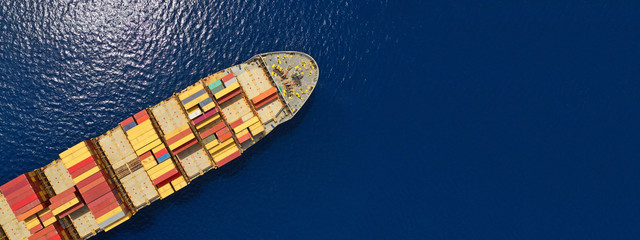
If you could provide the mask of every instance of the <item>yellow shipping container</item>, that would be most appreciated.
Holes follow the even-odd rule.
[[[45,227],[46,227],[57,222],[57,219],[54,217],[44,220],[43,225]]]
[[[215,107],[215,103],[214,102],[210,102],[212,103],[207,104],[204,106],[202,106],[202,109],[206,112],[214,108]]]
[[[238,82],[236,82],[227,87],[215,94],[214,95],[216,99],[218,99],[222,97],[227,94],[236,89],[240,86]]]
[[[68,202],[62,205],[57,208],[52,210],[53,214],[57,216],[58,215],[68,209],[72,207],[78,203],[79,203],[79,200],[77,198],[73,198]]]
[[[97,223],[101,223],[107,220],[112,217],[121,212],[124,212],[125,209],[124,209],[123,205],[121,205],[117,207],[110,211],[104,215],[96,219],[96,220]]]
[[[198,97],[185,104],[184,105],[185,109],[189,109],[195,106],[200,102],[204,100],[210,96],[206,93]]]
[[[153,167],[157,165],[157,162],[153,156],[150,156],[142,160],[141,161],[141,162],[145,170],[147,171]]]
[[[257,116],[254,116],[254,117],[247,121],[234,128],[234,132],[236,132],[236,133],[242,130],[247,128],[252,125],[259,122],[259,120]]]
[[[93,155],[86,149],[85,150],[81,150],[67,157],[61,159],[65,167],[69,168]]]
[[[150,178],[153,180],[157,179],[158,178],[164,174],[174,169],[176,169],[175,166],[176,165],[171,164],[171,165],[161,168],[159,168],[155,171],[154,172],[149,174]]]
[[[245,135],[245,134],[249,133],[249,130],[248,129],[245,129],[241,130],[242,131],[236,133],[236,137],[240,137]]]
[[[43,217],[45,215],[51,213],[51,211],[48,206],[47,208],[46,208],[38,213],[38,217],[39,217],[42,223],[45,227],[50,225],[57,221],[55,217],[53,217],[53,216],[47,219]]]
[[[217,114],[216,114],[212,116],[203,121],[196,124],[196,128],[199,130],[201,130],[201,128],[214,121],[218,120],[221,117]]]
[[[149,131],[149,130],[153,129],[153,127],[151,123],[151,121],[145,121],[145,122],[132,128],[128,131],[126,132],[130,139],[134,138],[144,133]]]
[[[99,166],[96,166],[91,169],[77,177],[72,180],[77,184],[81,181],[96,173],[100,170]]]
[[[78,150],[83,148],[86,149],[87,147],[86,142],[83,141],[68,149],[59,154],[59,155],[61,158],[66,157],[70,155]]]
[[[198,110],[199,110],[199,107],[195,106],[190,107],[192,108],[187,108],[185,107],[186,110],[188,114],[186,115],[188,115],[192,114]]]
[[[148,136],[145,138],[139,138],[134,142],[132,142],[132,147],[137,150],[142,149],[155,141],[159,140],[158,136],[154,134],[149,136]],[[157,144],[152,146],[155,148],[157,145]],[[145,151],[140,152],[143,153],[147,151]],[[150,150],[152,149],[147,149]]]
[[[130,219],[131,215],[132,217],[131,213],[127,213],[127,215],[119,220],[113,223],[105,228],[104,229],[105,233],[106,232],[114,228],[124,222]]]
[[[37,215],[34,215],[24,220],[26,225],[28,229],[31,229],[41,224],[39,220],[36,216]]]
[[[230,155],[238,151],[239,151],[238,147],[234,145],[234,146],[227,149],[226,149],[215,156],[214,157],[214,161],[217,162],[218,162]]]
[[[147,152],[156,147],[162,144],[161,140],[159,139],[157,139],[152,142],[143,147],[143,148],[136,150],[136,154],[138,155],[142,155],[143,153]]]
[[[221,144],[211,149],[210,148],[210,153],[213,155],[218,152],[219,152],[224,149],[229,147],[230,146],[235,146],[235,143],[233,139],[231,138],[225,141]]]
[[[159,164],[147,171],[148,175],[151,176],[155,175],[157,172],[161,171],[166,168],[171,167],[175,167],[172,161],[168,160]],[[164,171],[165,173],[167,172],[165,171]]]
[[[208,142],[205,146],[206,149],[210,149],[218,145],[219,143],[220,142],[216,139],[212,140],[209,144]]]
[[[174,190],[177,191],[178,191],[183,188],[187,185],[186,180],[181,176],[176,179],[172,181],[171,180],[171,185],[172,185]]]
[[[204,89],[202,84],[199,82],[197,83],[191,87],[185,90],[183,91],[185,92],[180,93],[179,96],[180,101],[184,101],[187,98],[200,91]],[[205,94],[206,96],[206,93]]]
[[[187,129],[189,128],[189,125],[187,124],[185,124],[177,128],[171,132],[165,135],[165,139],[170,139],[175,136]]]
[[[258,122],[249,127],[249,129],[252,135],[254,136],[264,131],[265,129],[262,123]]]
[[[174,193],[174,191],[171,186],[172,185],[168,184],[158,189],[159,194],[161,198],[162,199],[163,199],[169,196]]]
[[[138,136],[129,138],[131,143],[134,148],[137,148],[134,146],[144,146],[144,143],[145,142],[147,143],[153,140],[153,138],[158,138],[158,136],[155,131],[155,130],[152,129]],[[143,145],[139,145],[142,144],[143,144]]]
[[[190,141],[196,137],[192,134],[194,133],[189,133],[188,135],[170,145],[169,147],[172,151],[173,150],[181,146],[189,141]]]
[[[156,153],[165,148],[163,144],[160,145],[156,147],[151,150],[153,153]]]

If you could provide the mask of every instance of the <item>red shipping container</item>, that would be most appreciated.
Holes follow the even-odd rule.
[[[164,181],[168,179],[177,174],[178,174],[178,170],[174,168],[172,169],[166,173],[157,178],[153,180],[154,185],[157,185],[161,187],[159,184]]]
[[[95,167],[97,166],[95,162],[90,162],[80,168],[72,172],[70,172],[70,176],[71,175],[73,179],[74,178],[78,177],[83,174]]]
[[[155,158],[157,159],[168,152],[166,148],[163,148],[157,152],[154,153]]]
[[[226,124],[222,121],[220,122],[213,127],[211,129],[215,131],[216,132],[225,128],[226,128]]]
[[[29,182],[28,178],[26,173],[15,178],[1,186],[0,185],[0,190],[5,196],[10,194],[16,190],[22,188],[25,184]]]
[[[241,118],[237,120],[230,124],[230,127],[233,128],[234,128],[242,124],[243,122]]]
[[[56,233],[56,234],[47,239],[48,240],[60,240],[62,239],[60,235]],[[47,237],[49,237],[48,235]]]
[[[232,73],[230,73],[228,74],[223,77],[222,76],[222,81],[225,82],[226,82],[233,78],[234,76],[234,74]]]
[[[60,234],[64,231],[57,221],[56,223],[53,224],[48,226],[35,234],[30,236],[28,239],[31,240],[60,240],[61,238]]]
[[[125,126],[133,122],[134,122],[134,121],[133,117],[130,117],[126,119],[120,123],[122,125],[120,126]]]
[[[242,90],[241,88],[237,88],[224,96],[218,99],[218,103],[221,104],[231,99],[236,96],[242,92]]]
[[[13,210],[15,215],[17,216],[27,212],[37,206],[41,204],[40,200],[38,199],[36,199],[24,205],[20,208],[14,211],[12,207],[12,211]]]
[[[147,158],[153,154],[149,151],[150,152],[145,152],[144,154],[140,155],[139,159],[142,160],[146,159]]]
[[[54,225],[58,224],[57,222],[53,224],[46,227],[40,231],[35,234],[32,235],[27,239],[32,240],[36,240],[41,238],[45,239],[49,239],[47,238],[45,238],[49,233],[56,230]]]
[[[95,160],[93,156],[89,156],[89,157],[72,166],[69,169],[68,167],[68,172],[71,172],[69,173],[76,171],[81,168],[87,165],[92,163],[95,165],[96,165]]]
[[[277,98],[277,94],[275,94],[271,96],[254,105],[255,109],[257,109],[270,102],[276,99]]]
[[[191,133],[191,129],[189,128],[186,129],[175,136],[170,138],[171,139],[167,139],[167,144],[170,145],[174,143],[183,138]]]
[[[200,133],[201,138],[206,138],[215,133],[216,132],[212,129],[214,128],[209,128],[211,129],[208,129]]]
[[[238,142],[242,143],[250,139],[251,137],[250,133],[246,133],[245,135],[238,137]]]
[[[41,224],[37,224],[37,225],[30,229],[29,230],[31,234],[35,234],[36,233],[40,230],[44,228],[43,227]]]
[[[106,180],[105,176],[106,174],[101,170],[85,179],[79,182],[76,186],[79,190],[82,193],[89,189],[82,189],[89,185],[95,181],[99,179],[101,179],[106,182],[105,178]]]
[[[149,117],[146,111],[147,110],[142,110],[134,115],[134,117],[137,123],[139,124],[148,119],[149,119]]]
[[[14,211],[16,211],[24,207],[30,203],[34,202],[38,202],[37,203],[36,205],[40,203],[40,201],[38,198],[37,194],[33,193],[33,194],[25,196],[23,199],[18,202],[14,204],[10,204],[10,208]],[[27,210],[31,209],[29,208],[30,209],[25,209]]]
[[[86,203],[90,203],[95,200],[104,195],[105,193],[110,192],[111,189],[109,185],[105,182],[104,182],[91,189],[82,195],[82,196]]]
[[[53,213],[50,211],[41,216],[40,217],[41,220],[46,220],[54,217]]]
[[[182,145],[174,150],[174,154],[179,154],[181,152],[194,145],[197,143],[197,139],[193,138],[195,139],[193,139]]]
[[[136,119],[139,124],[143,123],[151,118],[147,115],[145,116],[140,117],[142,118]]]
[[[95,212],[95,211],[99,210],[113,202],[117,202],[117,200],[114,196],[113,194],[106,194],[104,195],[92,202],[87,205],[89,209],[90,209]]]
[[[96,179],[92,182],[84,186],[80,189],[80,192],[83,194],[89,191],[95,187],[101,184],[106,183],[106,181],[105,179],[101,177]]]
[[[51,198],[50,200],[51,206],[50,204],[50,209],[55,209],[70,201],[72,199],[76,197],[76,191],[75,187],[73,187]]]
[[[201,135],[202,138],[205,138],[224,128],[226,128],[226,126],[224,122],[221,122],[202,132]]]
[[[253,98],[251,100],[254,105],[276,93],[276,89],[277,88],[273,87]]]
[[[83,207],[84,205],[83,203],[79,202],[79,203],[68,209],[62,212],[57,216],[60,218],[62,218],[70,214]]]
[[[159,187],[166,186],[164,185],[168,184],[172,181],[182,176],[179,172],[178,174],[176,174],[172,176],[164,181],[160,182],[157,186]]]
[[[219,136],[219,141],[222,142],[223,142],[232,137],[232,133],[228,131],[226,132],[228,133],[221,135],[223,136]]]
[[[32,216],[43,209],[44,209],[44,205],[43,204],[39,204],[28,210],[20,214],[13,213],[18,217],[15,218],[19,221],[23,221],[28,218]]]
[[[114,195],[112,194],[106,194],[102,196],[89,204],[88,205],[89,209],[90,209],[95,212],[114,202],[118,202]]]
[[[221,167],[229,162],[234,159],[241,155],[239,151],[236,152],[228,156],[221,160],[222,161],[217,162],[217,166],[220,167]]]
[[[26,197],[32,195],[30,194],[35,194],[35,191],[33,190],[31,185],[27,184],[28,185],[25,185],[21,188],[15,191],[9,195],[5,195],[5,198],[10,205],[16,204],[21,201]]]
[[[93,214],[96,219],[102,216],[116,208],[120,205],[117,201],[113,201],[115,202],[105,202],[105,205],[100,207],[100,208],[95,210],[91,209],[92,214]]]
[[[199,116],[199,117],[194,118],[192,122],[195,126],[196,125],[201,122],[209,118],[217,113],[217,107],[216,107],[212,109]]]
[[[223,135],[229,132],[229,129],[227,128],[223,128],[216,132],[216,136],[219,138]]]

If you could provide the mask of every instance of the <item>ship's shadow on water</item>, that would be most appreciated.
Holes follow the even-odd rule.
[[[163,200],[159,200],[146,207],[135,215],[125,224],[120,225],[113,231],[99,234],[93,238],[100,239],[117,239],[121,236],[134,234],[142,229],[148,228],[154,225],[156,221],[157,215],[165,211],[172,206],[178,205],[178,209],[181,205],[186,205],[196,197],[200,196],[206,188],[210,188],[219,180],[223,178],[230,178],[236,175],[245,169],[254,159],[254,157],[263,155],[266,150],[276,141],[284,136],[292,134],[299,124],[303,122],[314,103],[315,95],[312,94],[306,102],[303,108],[290,120],[278,126],[269,134],[249,148],[239,157],[230,162],[221,168],[211,170],[197,178],[184,188]],[[277,149],[272,150],[277,152]],[[220,195],[225,195],[221,192]]]

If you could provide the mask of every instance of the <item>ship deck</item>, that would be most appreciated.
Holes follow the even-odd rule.
[[[245,62],[217,72],[189,86],[151,108],[145,109],[122,121],[113,129],[98,137],[78,143],[60,154],[60,158],[43,167],[21,175],[0,187],[0,239],[86,239],[104,231],[109,231],[125,221],[142,209],[155,201],[169,197],[206,172],[223,166],[236,158],[279,125],[293,117],[307,100],[317,82],[318,73],[315,61],[308,55],[296,52],[275,52],[257,55]]]

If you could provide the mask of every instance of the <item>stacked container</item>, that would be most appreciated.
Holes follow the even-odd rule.
[[[252,107],[247,101],[240,79],[245,78],[247,73],[242,70],[242,66],[246,66],[246,63],[238,67],[239,77],[229,70],[223,74],[217,73],[203,80],[211,90],[220,107],[223,118],[228,122],[231,129],[223,131],[222,134],[216,133],[217,136],[224,138],[225,134],[234,135],[240,147],[245,149],[252,145],[255,141],[254,137],[264,132],[263,124],[258,117]],[[232,160],[240,155],[241,149],[228,143],[221,141],[222,144],[213,149],[211,154],[218,165],[223,165]],[[272,97],[271,95],[268,96],[261,96],[261,103]]]
[[[181,103],[187,114],[188,119],[196,130],[196,134],[202,139],[202,145],[195,147],[200,149],[197,151],[205,152],[202,146],[208,151],[221,141],[216,137],[215,133],[225,133],[223,140],[229,140],[233,143],[227,127],[220,116],[218,108],[205,87],[201,82],[197,83],[187,88],[177,95]],[[189,161],[190,157],[182,154],[177,153],[185,170],[190,175],[199,172],[203,172],[212,167],[212,161],[208,158],[200,158],[199,162]],[[183,119],[176,119],[177,122]],[[188,122],[184,121],[185,125]],[[202,154],[206,156],[208,154]]]
[[[48,204],[46,202],[46,195],[44,191],[40,189],[40,185],[37,179],[35,172],[28,172],[17,177],[5,184],[0,186],[0,190],[8,206],[12,213],[8,213],[9,216],[5,216],[14,224],[13,215],[18,222],[24,221],[26,228],[32,233],[36,233],[44,227],[38,218],[37,213],[45,209]],[[15,230],[20,231],[21,227],[20,227]]]
[[[120,125],[104,134],[96,139],[104,153],[107,160],[113,169],[117,178],[118,178],[135,209],[139,209],[158,199],[159,195],[156,189],[140,161],[137,155]],[[138,116],[144,116],[144,118],[139,117],[140,124],[138,127],[146,128],[151,125],[148,115],[144,114],[138,114]],[[146,141],[153,142],[157,142],[158,138],[157,134],[152,130]],[[152,147],[160,154],[162,150],[166,151],[161,143]],[[170,157],[166,154],[160,158],[166,160]]]
[[[232,69],[236,76],[248,99],[249,99],[262,123],[267,124],[272,121],[281,110],[283,110],[284,105],[278,98],[278,93],[277,89],[269,79],[265,72],[257,62],[246,63],[241,64],[237,67],[233,67]],[[260,134],[264,129],[256,125],[248,128],[254,137]]]
[[[86,237],[94,235],[100,228],[97,223],[93,215],[89,210],[81,196],[79,196],[79,191],[69,171],[62,160],[56,160],[43,168],[43,172],[56,195],[49,199],[53,206],[49,206],[39,213],[39,217],[45,227],[58,220],[50,207],[58,209],[55,213],[59,214],[68,215],[76,229],[80,237]],[[79,200],[78,205],[69,206],[65,209],[63,209],[67,203],[73,204],[74,198],[69,198],[69,192],[73,192],[75,195],[75,199]],[[69,210],[65,212],[64,210]],[[62,216],[57,217],[62,218]]]
[[[182,188],[187,185],[186,179],[180,173],[171,159],[171,155],[166,148],[155,129],[147,111],[144,110],[125,120],[121,124],[136,154],[139,158],[143,167],[147,173],[152,183],[156,188],[161,198],[166,198],[174,192]]]
[[[84,141],[60,154],[61,159],[71,176],[84,202],[94,217],[99,227],[107,231],[130,218],[130,214],[120,198],[114,185],[106,171],[102,169],[101,165],[90,141]]]
[[[71,239],[70,235],[63,229],[60,223],[56,222],[57,223],[52,224],[47,227],[36,233],[35,233],[28,238],[30,240],[56,240],[63,239],[67,240]]]
[[[17,219],[10,206],[3,194],[0,193],[0,225],[9,239],[25,239],[31,235],[31,233],[29,229],[24,221],[20,221]]]
[[[100,228],[97,223],[94,216],[91,212],[87,206],[85,206],[71,213],[69,216],[76,231],[81,238],[87,238],[92,236],[96,234],[96,233]]]
[[[78,191],[76,187],[72,187],[67,190],[57,195],[52,197],[50,200],[51,205],[48,207],[51,209],[51,213],[56,216],[62,218],[66,216],[84,206],[84,205],[81,201],[80,197],[78,195]]]

